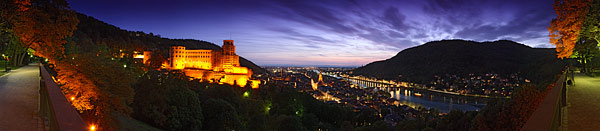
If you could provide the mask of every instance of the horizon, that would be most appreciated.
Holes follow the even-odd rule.
[[[489,1],[466,2],[428,1],[381,1],[375,2],[355,1],[351,2],[337,1],[314,2],[310,1],[286,1],[246,1],[242,2],[226,1],[212,2],[176,1],[126,1],[116,5],[114,1],[68,1],[72,9],[76,11],[128,31],[139,31],[156,34],[169,39],[192,39],[206,41],[219,45],[223,39],[234,39],[238,48],[237,54],[261,66],[276,65],[308,65],[361,66],[376,61],[388,59],[405,49],[421,45],[427,42],[450,39],[460,39],[480,42],[502,40],[511,40],[531,47],[544,48],[551,47],[546,27],[550,25],[549,21],[555,16],[550,2],[529,1],[525,3],[518,1],[493,2]],[[520,16],[523,12],[529,15]],[[458,8],[460,5],[467,8]],[[282,45],[276,43],[287,43]]]

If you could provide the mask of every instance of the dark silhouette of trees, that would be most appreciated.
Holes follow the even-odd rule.
[[[515,92],[510,100],[497,100],[489,101],[485,107],[481,111],[474,120],[473,125],[471,129],[476,130],[520,130],[521,128],[529,118],[538,106],[542,101],[545,95],[553,85],[552,84],[547,86],[547,89],[542,89],[538,88],[533,85],[529,84],[520,89]]]
[[[209,130],[241,130],[242,128],[242,124],[238,117],[238,115],[236,109],[228,102],[221,99],[208,99],[207,101],[203,102],[202,107],[203,105],[203,114],[206,119],[203,123],[204,123],[204,129]]]
[[[133,86],[136,93],[132,106],[134,110],[132,116],[135,118],[163,129],[172,130],[198,130],[202,129],[202,121],[204,119],[199,98],[193,91],[189,89],[187,80],[184,80],[188,77],[180,72],[173,72],[165,73],[153,70],[148,72],[138,79],[137,83]]]

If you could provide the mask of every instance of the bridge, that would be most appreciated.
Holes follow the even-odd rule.
[[[83,120],[78,113],[65,97],[58,85],[54,81],[51,76],[45,68],[39,64],[31,64],[15,70],[0,77],[0,130],[7,130],[40,131],[45,131],[49,130],[54,131],[74,131],[89,130],[88,126]]]

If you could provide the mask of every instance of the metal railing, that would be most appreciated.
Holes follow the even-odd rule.
[[[79,114],[67,99],[55,81],[42,64],[40,64],[40,91],[39,89],[40,97],[40,117],[43,119],[46,131],[48,126],[50,131],[80,131],[87,130],[85,123]]]
[[[540,105],[535,110],[532,115],[521,129],[521,130],[526,131],[536,130],[543,131],[548,131],[553,130],[551,131],[559,130],[563,126],[562,123],[563,115],[562,109],[566,107],[566,89],[567,75],[569,75],[569,69],[567,68],[556,82],[554,86],[548,93],[545,97]]]

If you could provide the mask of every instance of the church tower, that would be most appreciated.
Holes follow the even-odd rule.
[[[321,82],[322,84],[323,80],[322,73],[320,71],[319,73],[318,82]]]

